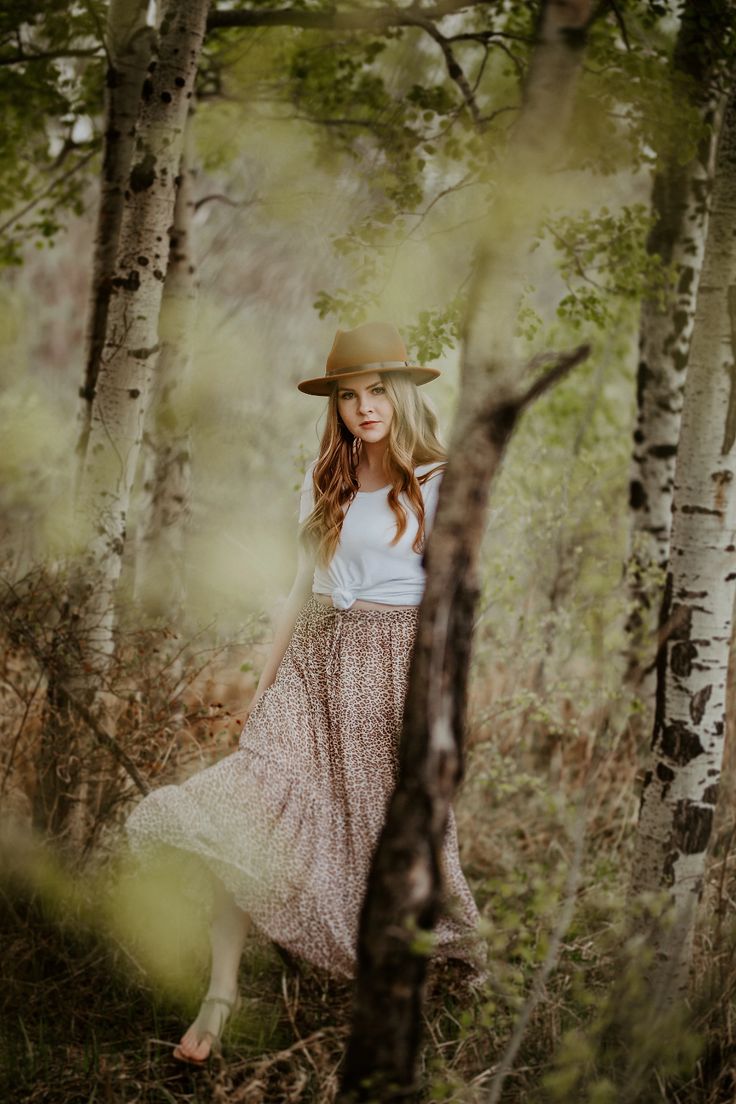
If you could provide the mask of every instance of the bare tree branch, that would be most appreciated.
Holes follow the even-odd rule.
[[[532,36],[494,30],[488,30],[486,31],[477,31],[461,32],[446,36],[449,42],[466,41],[476,41],[484,45],[497,44],[502,40],[519,41],[533,46],[535,40]]]
[[[116,740],[106,731],[88,708],[62,685],[63,680],[59,679],[59,683],[64,699],[93,733],[100,744],[108,750],[128,774],[141,794],[146,795],[152,789],[141,775],[133,762]],[[19,634],[22,638],[24,646],[33,657],[38,665],[40,671],[46,673],[53,669],[58,669],[58,665],[40,647],[26,626],[11,617],[1,609],[0,613],[8,625],[12,634]],[[14,593],[14,588],[7,580],[3,580],[8,590]]]
[[[226,195],[221,193],[214,193],[204,196],[193,203],[194,209],[196,212],[203,206],[208,203],[218,201],[235,208],[246,207],[251,205],[257,201],[253,199],[237,201],[232,199]]]
[[[513,404],[519,412],[532,402],[565,375],[574,367],[586,359],[590,354],[592,347],[588,344],[582,344],[572,351],[560,354],[544,374],[532,383],[527,390],[516,399]]]
[[[362,30],[381,31],[391,27],[417,25],[417,20],[436,20],[465,9],[488,5],[488,0],[441,0],[433,8],[424,8],[413,6],[402,10],[395,7],[380,7],[349,11],[310,11],[287,8],[265,11],[214,10],[210,12],[207,25],[208,30],[232,27],[266,27],[283,26],[340,31]]]
[[[609,10],[613,12],[616,21],[618,25],[622,40],[628,52],[631,48],[630,40],[624,17],[620,7],[616,0],[600,0],[590,19],[591,24],[606,14]]]
[[[95,736],[100,744],[107,749],[123,768],[132,780],[141,794],[145,795],[151,792],[151,787],[140,774],[132,760],[114,738],[106,731],[87,707],[64,687],[62,689],[63,697]]]
[[[417,17],[414,21],[415,25],[420,27],[439,45],[445,59],[448,75],[458,85],[475,124],[477,128],[481,130],[482,122],[477,103],[472,89],[462,68],[456,58],[449,41],[437,28],[431,20]]]
[[[22,717],[11,745],[2,781],[0,784],[0,797],[4,794],[7,782],[13,767],[15,757],[18,745],[29,715],[34,699],[43,679],[44,672],[41,668],[38,673],[38,677],[34,687],[30,695],[26,701]]]
[[[65,173],[56,179],[32,199],[23,207],[8,218],[0,227],[0,233],[2,233],[26,214],[35,206],[76,173],[93,157],[97,150],[93,148]]]
[[[291,26],[305,29],[382,31],[391,27],[414,26],[422,29],[436,41],[443,52],[449,76],[459,87],[476,126],[480,129],[483,123],[472,88],[446,37],[435,26],[434,21],[465,9],[488,4],[488,0],[444,0],[428,10],[414,6],[401,10],[393,7],[322,12],[283,9],[268,11],[212,11],[208,17],[207,30],[231,27],[256,27]]]

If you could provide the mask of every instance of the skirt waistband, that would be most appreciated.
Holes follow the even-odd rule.
[[[305,609],[311,614],[315,614],[331,620],[338,618],[342,621],[364,620],[391,621],[414,623],[418,620],[419,606],[404,608],[388,607],[384,610],[361,608],[356,609],[352,607],[345,610],[320,602],[312,593],[305,604]]]

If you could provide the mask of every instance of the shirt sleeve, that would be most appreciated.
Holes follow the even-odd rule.
[[[305,521],[314,508],[314,500],[312,474],[316,461],[314,461],[308,465],[303,482],[300,494],[298,521],[300,525]]]
[[[432,474],[422,486],[425,508],[425,533],[429,534],[434,522],[438,501],[439,489],[441,485],[444,473],[444,470],[439,470],[436,474]]]

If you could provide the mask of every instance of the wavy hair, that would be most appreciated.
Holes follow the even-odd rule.
[[[393,409],[384,461],[384,473],[389,487],[388,502],[397,519],[397,531],[391,543],[395,545],[407,528],[407,515],[399,495],[404,494],[418,520],[418,531],[412,546],[417,553],[423,551],[425,532],[425,510],[420,486],[436,469],[417,478],[414,473],[415,467],[435,461],[444,466],[447,454],[440,441],[437,414],[431,401],[423,395],[409,374],[399,370],[378,373]],[[326,423],[312,477],[315,507],[303,523],[300,536],[315,551],[317,562],[324,567],[328,565],[339,543],[344,516],[343,505],[352,501],[359,488],[357,470],[362,443],[349,432],[338,412],[336,386],[328,398]]]

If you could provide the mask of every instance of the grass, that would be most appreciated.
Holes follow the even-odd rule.
[[[492,642],[479,641],[472,689],[466,779],[455,807],[464,868],[483,917],[492,970],[486,989],[471,998],[451,971],[434,968],[425,1013],[421,1102],[489,1104],[495,1092],[502,1104],[732,1104],[736,1097],[736,841],[734,804],[736,748],[729,749],[694,957],[694,981],[690,1007],[671,1014],[652,1007],[640,982],[645,951],[630,923],[627,889],[640,774],[648,740],[647,722],[627,692],[609,693],[614,680],[591,664],[557,684],[548,671],[543,694],[528,690],[534,681],[516,661],[502,664]],[[11,855],[0,884],[0,1101],[47,1104],[196,1104],[200,1102],[332,1104],[350,1016],[351,987],[306,966],[288,967],[267,943],[249,942],[240,977],[246,1004],[225,1035],[223,1053],[200,1070],[175,1063],[170,1051],[195,1013],[207,970],[203,950],[194,953],[169,913],[167,938],[189,984],[167,987],[154,978],[134,945],[105,922],[109,843],[126,810],[126,780],[109,772],[108,816],[75,873],[47,868],[43,878],[33,878],[31,860],[20,849]],[[251,642],[239,654],[180,666],[168,684],[164,643],[151,648],[142,639],[134,651],[136,667],[122,666],[116,735],[154,785],[163,784],[232,750],[240,724],[238,711],[251,688],[231,672],[254,655]],[[23,818],[23,794],[40,732],[42,687],[22,648],[7,654],[16,698],[5,701],[14,756],[5,805]],[[570,924],[560,925],[572,870],[577,876]],[[498,1071],[516,1034],[519,1047],[501,1085]],[[577,861],[575,839],[582,825],[585,844]],[[144,687],[139,698],[125,697],[130,685]]]
[[[312,1082],[313,1099],[326,1099],[322,1088],[331,1080],[330,1067],[338,1061],[345,1029],[339,1024],[347,1009],[348,987],[309,972],[287,974],[276,955],[261,947],[251,947],[243,965],[242,989],[248,999],[226,1034],[225,1059],[217,1057],[201,1070],[175,1062],[170,1050],[197,1009],[196,997],[180,1001],[157,992],[125,951],[88,925],[52,915],[40,895],[17,885],[6,884],[1,901],[3,1045],[0,1066],[0,1100],[57,1103],[76,1101],[211,1101],[227,1085],[230,1100],[271,1101],[276,1083],[286,1093]]]
[[[195,1104],[222,1101],[256,1104],[286,1101],[327,1104],[335,1099],[350,1010],[350,986],[308,967],[290,968],[266,942],[250,941],[242,967],[241,991],[248,1000],[224,1036],[223,1054],[199,1070],[176,1063],[170,1050],[195,1012],[207,963],[193,962],[190,992],[174,994],[155,986],[130,947],[110,936],[95,920],[100,881],[80,879],[61,906],[22,875],[6,877],[0,901],[2,1055],[0,1059],[0,1101],[48,1104],[87,1102]],[[668,1019],[650,1008],[641,990],[639,950],[626,933],[623,903],[625,839],[617,861],[605,854],[604,819],[593,823],[571,923],[563,933],[560,952],[536,1005],[499,1099],[512,1104],[554,1104],[570,1100],[596,1104],[667,1101],[673,1104],[717,1104],[735,1099],[734,926],[720,918],[719,944],[714,950],[711,926],[703,924],[697,950],[699,974],[692,1011]],[[426,1007],[421,1100],[473,1104],[488,1101],[500,1062],[550,946],[569,860],[564,829],[566,811],[530,775],[517,779],[524,801],[508,777],[491,804],[483,776],[470,777],[457,809],[472,885],[485,917],[492,960],[491,979],[485,990],[471,999],[450,969],[434,969]],[[712,868],[709,891],[729,893],[733,870],[725,876],[717,863]]]

